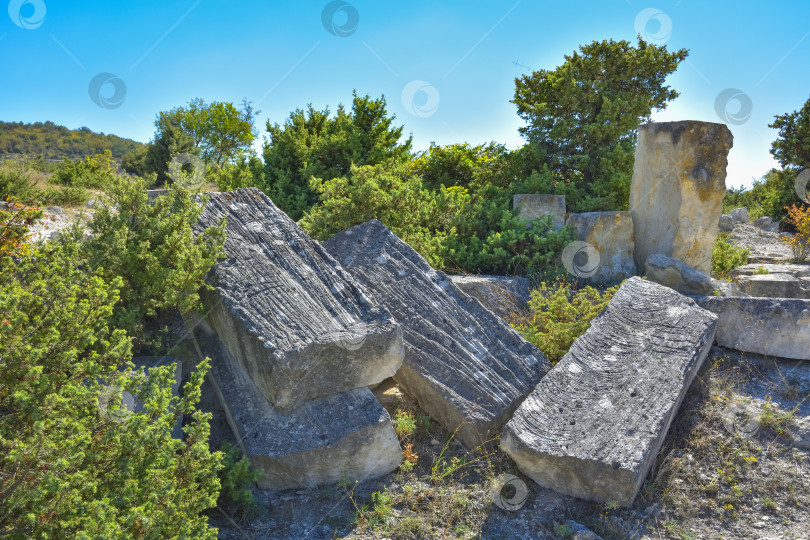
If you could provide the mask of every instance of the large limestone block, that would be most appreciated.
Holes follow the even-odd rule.
[[[717,327],[716,340],[718,345],[736,350],[772,356],[802,360],[810,360],[810,300],[790,299],[703,296],[694,298],[701,307],[716,314],[719,318]]]
[[[761,274],[745,276],[739,276],[738,281],[739,285],[743,292],[754,297],[787,298],[806,298],[806,293],[802,285],[802,281],[792,275],[784,273],[773,273],[771,274]]]
[[[698,271],[682,261],[659,254],[653,254],[646,260],[646,275],[650,280],[673,289],[683,294],[707,295],[712,293],[714,288],[712,280],[709,276]]]
[[[272,406],[211,329],[202,321],[194,331],[201,355],[211,357],[211,368],[207,376],[214,389],[242,451],[262,474],[257,483],[263,489],[279,490],[293,488],[306,488],[339,482],[342,478],[361,480],[379,477],[397,468],[402,461],[402,452],[389,416],[367,387],[311,401],[288,413]]]
[[[728,152],[732,146],[732,135],[726,125],[695,121],[649,123],[639,128],[629,206],[633,219],[635,234],[635,262],[640,271],[644,270],[644,263],[651,254],[660,253],[683,261],[703,273],[710,274],[712,249],[718,233],[718,224],[722,211],[722,200],[726,192],[725,181]]]
[[[540,194],[517,194],[513,196],[513,208],[518,210],[518,216],[528,222],[548,216],[552,216],[552,229],[558,231],[562,229],[565,224],[565,220],[566,208],[564,195]]]
[[[788,274],[799,278],[810,277],[810,263],[781,263],[777,264],[771,263],[753,263],[740,266],[733,269],[732,274],[739,276],[751,276],[759,273],[770,274]]]
[[[654,461],[668,429],[689,386],[711,347],[717,320],[716,316],[700,308],[690,299],[666,287],[634,277],[624,283],[606,309],[560,361],[540,382],[519,408],[504,430],[500,446],[516,463],[522,471],[542,486],[573,496],[601,502],[610,500],[622,505],[630,505]]]
[[[575,214],[571,214],[565,222],[574,226],[578,240],[590,244],[597,252],[599,256],[599,263],[594,273],[589,276],[583,274],[581,278],[585,283],[606,284],[619,281],[633,276],[636,272],[636,265],[634,259],[634,234],[632,217],[629,212],[612,211],[614,212],[594,212]]]
[[[528,314],[528,302],[530,298],[530,282],[527,278],[515,276],[514,277],[479,275],[453,275],[449,277],[456,286],[464,292],[475,298],[484,306],[503,319],[509,320],[513,317]]]
[[[226,257],[214,265],[206,280],[216,288],[202,294],[211,325],[246,372],[269,401],[278,408],[289,411],[310,400],[378,383],[396,372],[402,362],[403,350],[401,330],[386,310],[370,302],[363,290],[320,245],[309,237],[259,190],[252,188],[212,194],[197,227],[211,226],[227,215]]]
[[[538,349],[523,339],[516,331],[473,298],[460,290],[444,273],[433,270],[421,256],[376,219],[333,236],[323,246],[369,290],[373,300],[387,307],[402,325],[405,344],[405,360],[394,378],[406,392],[415,398],[422,409],[452,432],[458,428],[457,438],[469,448],[474,448],[496,436],[517,406],[550,367],[550,363]]]

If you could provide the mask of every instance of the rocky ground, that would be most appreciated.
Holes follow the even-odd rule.
[[[783,233],[769,232],[761,229],[753,225],[737,223],[731,235],[731,241],[736,245],[750,250],[749,262],[776,262],[788,260],[792,257],[792,253],[791,249],[787,244],[780,241],[780,237],[790,236],[789,233]]]

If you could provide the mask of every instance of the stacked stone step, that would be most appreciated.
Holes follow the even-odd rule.
[[[243,452],[263,474],[258,483],[264,489],[307,487],[336,482],[344,478],[360,480],[384,475],[397,467],[403,456],[389,416],[367,388],[395,374],[403,359],[402,330],[385,309],[371,303],[362,287],[324,250],[256,188],[211,194],[196,226],[198,231],[227,218],[225,258],[216,263],[205,280],[212,288],[201,293],[207,316],[193,331],[202,353],[213,360],[209,376]]]

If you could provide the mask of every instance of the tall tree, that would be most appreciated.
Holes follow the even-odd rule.
[[[802,169],[810,166],[810,97],[800,110],[776,116],[774,122],[768,126],[777,129],[778,133],[777,139],[772,144],[771,153],[783,168],[793,167]]]
[[[516,79],[515,102],[519,115],[528,125],[520,129],[529,144],[523,153],[530,169],[542,170],[545,165],[554,175],[557,189],[568,196],[572,211],[611,210],[627,207],[637,129],[642,122],[649,121],[652,110],[662,110],[679,94],[663,83],[688,55],[686,48],[670,53],[665,47],[648,44],[639,37],[637,47],[626,41],[595,41],[566,56],[563,64],[553,70],[542,69]]]
[[[318,195],[310,186],[310,179],[317,178],[325,180],[347,176],[353,165],[374,165],[390,160],[399,162],[409,160],[412,141],[411,136],[401,142],[403,127],[393,127],[394,115],[388,115],[384,96],[373,100],[367,95],[361,97],[354,92],[351,111],[347,111],[343,105],[339,105],[334,117],[330,115],[329,109],[318,110],[309,105],[306,110],[298,109],[292,112],[283,125],[267,123],[267,130],[270,136],[264,147],[263,154],[265,167],[261,188],[292,218],[298,221],[318,200]]]

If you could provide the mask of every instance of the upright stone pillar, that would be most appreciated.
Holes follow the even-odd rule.
[[[725,124],[691,121],[651,123],[639,128],[630,198],[630,211],[633,217],[635,244],[634,258],[639,272],[644,272],[645,262],[650,255],[658,253],[681,260],[699,271],[710,274],[712,250],[718,234],[718,224],[722,211],[722,200],[726,192],[725,182],[728,153],[733,143],[733,136]]]

